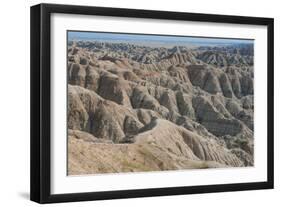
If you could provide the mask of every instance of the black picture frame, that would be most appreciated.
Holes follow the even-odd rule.
[[[30,200],[40,203],[46,203],[63,202],[96,200],[156,196],[203,193],[233,191],[264,189],[272,189],[274,186],[274,149],[273,145],[274,125],[274,81],[274,73],[273,69],[274,65],[274,19],[268,18],[205,14],[144,10],[79,6],[47,4],[40,4],[31,7],[31,55],[30,59],[31,65],[31,142],[30,160],[31,162],[30,187]],[[268,82],[267,89],[268,95],[267,100],[268,106],[267,110],[268,114],[267,125],[268,129],[267,134],[267,182],[255,182],[232,184],[206,185],[200,186],[175,187],[116,191],[96,192],[75,193],[71,194],[50,194],[51,184],[51,179],[50,174],[51,166],[50,153],[51,145],[50,141],[51,119],[50,109],[51,105],[51,93],[50,48],[50,33],[51,31],[50,18],[51,13],[59,13],[123,17],[145,18],[171,20],[217,23],[226,23],[256,25],[262,25],[267,26],[267,41],[268,46],[267,51],[267,66]]]

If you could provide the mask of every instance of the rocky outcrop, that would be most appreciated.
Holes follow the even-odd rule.
[[[243,166],[242,162],[233,154],[228,150],[226,150],[222,147],[210,139],[202,137],[182,127],[180,127],[168,121],[159,119],[155,119],[149,124],[153,126],[153,128],[147,131],[141,133],[135,138],[136,142],[134,143],[142,143],[146,141],[151,142],[155,145],[174,154],[183,155],[188,158],[193,160],[197,160],[214,161],[227,165],[236,166]]]
[[[233,97],[233,93],[231,84],[228,77],[224,72],[219,78],[220,83],[223,94],[226,97],[231,98]]]
[[[195,119],[195,113],[194,109],[192,105],[192,96],[184,93],[182,91],[178,91],[176,95],[177,104],[179,111],[179,112],[181,115],[189,117],[191,119]]]
[[[116,75],[108,73],[109,74],[104,74],[100,77],[99,81],[99,85],[98,92],[103,98],[116,102],[118,104],[124,105],[128,107],[131,107],[130,99],[127,93],[129,93],[130,92],[126,92],[130,90],[130,88],[126,81]]]
[[[229,135],[234,136],[243,130],[243,126],[238,120],[231,118],[227,118],[215,108],[209,100],[205,97],[200,96],[193,99],[193,105],[195,109],[197,120],[203,125],[212,133],[217,136]]]
[[[246,52],[244,54],[250,53],[252,55],[243,55],[239,54],[236,47],[236,51],[230,51],[225,48],[216,48],[212,50],[204,50],[198,54],[197,58],[206,63],[209,64],[216,66],[222,67],[226,67],[230,65],[242,66],[253,65],[252,52],[251,53],[250,50],[254,50],[249,48],[248,47],[249,51],[243,50]],[[225,51],[222,49],[226,49]]]
[[[68,157],[68,173],[75,175],[80,174],[169,170],[220,167],[238,167],[254,165],[254,121],[253,117],[254,109],[253,60],[251,49],[245,46],[211,47],[199,47],[191,48],[183,46],[177,46],[172,48],[139,46],[134,44],[85,41],[80,41],[75,43],[69,41],[67,74],[68,80]]]

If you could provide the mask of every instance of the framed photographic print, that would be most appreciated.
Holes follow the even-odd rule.
[[[41,4],[31,7],[31,200],[42,203],[94,200],[231,191],[273,188],[273,19],[269,18],[234,16],[111,8],[45,4]]]

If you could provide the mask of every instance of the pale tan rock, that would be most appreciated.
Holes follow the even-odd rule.
[[[107,43],[88,41],[79,41],[68,48],[68,62],[67,66],[68,88],[68,173],[72,175],[100,173],[155,171],[164,170],[176,170],[200,168],[254,166],[254,127],[253,116],[254,112],[253,55],[250,48],[246,49],[223,49],[219,47],[211,48],[189,48],[180,46],[172,48],[139,46],[126,43]]]

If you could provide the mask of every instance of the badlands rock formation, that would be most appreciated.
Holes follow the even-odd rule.
[[[254,166],[253,115],[254,106],[253,101],[254,88],[253,83],[253,49],[251,45],[234,45],[222,47],[199,47],[191,49],[183,46],[171,48],[139,46],[135,44],[86,41],[72,42],[68,41],[68,65],[67,69],[68,81],[68,175],[104,173],[150,171],[205,168]]]

